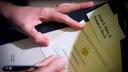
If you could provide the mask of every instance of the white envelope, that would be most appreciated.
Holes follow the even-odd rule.
[[[28,39],[23,39],[25,40],[22,40],[6,44],[0,46],[0,72],[2,72],[1,70],[3,66],[10,65],[32,65],[44,59],[45,57],[42,52],[41,50],[41,46],[32,42],[32,41]],[[63,34],[63,30],[55,30],[57,31],[53,31],[45,34],[50,38],[51,42],[52,41],[58,37],[62,34]]]
[[[52,51],[55,49],[52,49],[53,45],[53,40],[55,43],[55,39],[56,41],[60,35],[61,36],[65,31],[77,31],[73,29],[66,27],[68,28],[65,28],[61,29],[46,33],[46,35],[50,38],[50,42],[51,41],[49,46],[48,47],[44,47],[45,50],[46,48],[45,52],[42,51],[43,47],[39,45],[34,43],[28,39],[26,39],[10,43],[6,44],[0,46],[0,72],[2,72],[1,70],[3,66],[10,65],[32,65],[42,60],[50,55],[56,55],[58,54],[54,52],[56,51]]]

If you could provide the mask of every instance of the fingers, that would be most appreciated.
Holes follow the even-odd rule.
[[[64,68],[65,66],[65,62],[63,58],[62,57],[58,57],[56,58],[46,66],[43,70],[46,72],[57,72]]]
[[[64,58],[60,57],[54,57],[52,56],[46,59],[45,60],[45,61],[42,61],[40,62],[41,64],[38,63],[38,65],[44,64],[44,63],[47,65],[43,66],[34,72],[61,72],[65,71],[61,69],[64,69],[65,65],[66,62],[65,62]],[[46,61],[47,63],[45,63]]]
[[[84,27],[85,26],[81,24],[71,18],[67,15],[63,14],[64,13],[71,12],[72,11],[81,9],[86,8],[93,6],[94,6],[94,4],[91,0],[91,2],[79,3],[65,3],[60,5],[54,9],[52,8],[48,8],[42,9],[41,17],[43,20],[52,21],[52,20],[55,21],[60,22],[66,24],[75,29],[83,29]]]
[[[59,5],[58,7],[54,9],[55,8],[45,8],[40,10],[41,12],[42,13],[38,15],[41,15],[39,16],[40,18],[43,22],[52,21],[52,20],[54,21],[61,22],[68,25],[73,28],[76,29],[83,29],[84,27],[85,26],[81,24],[71,18],[67,15],[63,14],[64,13],[70,12],[72,11],[81,9],[91,7],[89,6],[94,6],[94,4],[91,0],[91,2],[79,3],[67,3]],[[39,44],[44,46],[48,46],[49,42],[49,41],[48,37],[41,33],[37,31],[34,27],[33,25],[33,27],[29,26],[25,26],[23,29],[23,30],[25,33],[27,35],[35,42]],[[36,24],[35,22],[34,26]]]
[[[24,28],[23,26],[23,29],[22,29],[25,33],[27,35],[31,38],[29,39],[32,39],[34,42],[44,46],[48,46],[49,42],[49,40],[47,36],[37,31],[34,26],[27,26],[27,23]]]
[[[67,13],[73,11],[82,9],[94,6],[94,2],[92,1],[88,2],[80,3],[65,3],[61,4],[56,7],[56,11],[63,13]]]
[[[51,16],[51,18],[50,19],[54,21],[60,22],[66,24],[75,29],[83,29],[84,25],[79,23],[71,18],[67,15],[57,12],[54,12]]]

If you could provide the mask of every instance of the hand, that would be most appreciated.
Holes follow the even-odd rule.
[[[40,67],[40,68],[36,70],[33,70],[31,69],[26,72],[64,72],[65,70],[66,60],[65,62],[64,58],[60,57],[51,56],[46,59],[36,64],[35,65],[35,66]]]
[[[35,42],[42,45],[47,46],[48,46],[49,42],[49,40],[47,36],[39,32],[35,29],[35,26],[41,23],[51,21],[61,22],[68,25],[73,28],[76,29],[82,29],[84,26],[81,24],[80,24],[71,18],[67,15],[64,13],[66,13],[77,10],[90,7],[95,5],[92,3],[94,2],[87,2],[83,3],[64,3],[59,5],[55,7],[35,7],[27,6],[29,7],[16,6],[12,6],[11,9],[10,7],[11,11],[5,12],[5,16],[6,16],[14,22],[17,29],[25,34],[31,38],[29,39],[31,39]],[[8,10],[10,8],[6,9]]]

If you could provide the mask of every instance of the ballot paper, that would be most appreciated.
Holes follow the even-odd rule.
[[[123,33],[118,25],[118,16],[117,14],[113,14],[108,4],[106,4],[89,13],[88,14],[88,15],[90,21],[86,22],[83,20],[79,23],[86,25],[85,26],[83,30],[75,30],[71,28],[66,28],[50,32],[45,35],[48,35],[50,37],[51,41],[49,46],[47,47],[43,47],[32,42],[28,39],[21,40],[16,42],[10,43],[0,46],[0,72],[3,72],[2,69],[3,66],[10,65],[32,65],[52,55],[59,56],[63,56],[68,62],[65,72],[120,72],[122,71],[121,64],[120,42],[120,40],[124,38],[124,34]],[[94,26],[96,23],[93,18],[90,18],[94,16],[95,14],[97,19],[97,13],[105,15],[103,16],[104,20],[106,23],[106,24],[110,30],[109,32],[111,35],[111,39],[107,38],[107,34],[109,38],[109,36],[107,33],[106,38],[105,40],[103,35],[102,37],[100,30],[99,32],[99,28]],[[111,26],[115,26],[116,28],[115,30],[111,30]],[[112,23],[110,23],[105,21],[111,21],[111,17],[112,19]],[[121,34],[120,36],[116,36],[114,35],[118,35]],[[96,11],[96,15],[95,13],[94,11]],[[100,38],[101,36],[101,40]]]
[[[123,39],[125,36],[122,31],[120,27],[118,22],[118,18],[117,15],[115,16],[112,11],[109,5],[108,4],[104,4],[104,5],[88,13],[87,15],[93,27],[95,32],[96,32],[96,35],[98,39],[103,47],[103,48],[107,48],[111,46],[113,44]]]
[[[109,47],[107,48],[103,48],[101,44],[100,45],[100,41],[99,41],[93,28],[91,23],[88,22],[86,27],[84,31],[85,31],[86,34],[89,41],[87,42],[90,42],[92,44],[93,48],[101,60],[104,65],[104,67],[105,65],[107,69],[108,67],[108,71],[106,72],[122,72],[122,66],[121,61],[122,63],[121,58],[121,50],[120,41],[118,41]],[[93,72],[95,72],[94,70]]]

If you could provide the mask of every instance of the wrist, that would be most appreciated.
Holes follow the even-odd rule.
[[[12,13],[18,8],[18,6],[11,4],[13,3],[5,2],[0,2],[0,13],[6,17],[9,18]]]

